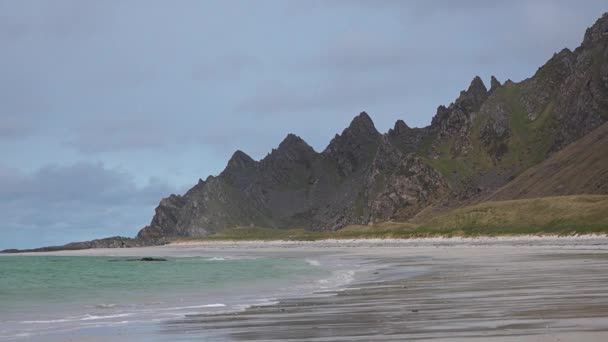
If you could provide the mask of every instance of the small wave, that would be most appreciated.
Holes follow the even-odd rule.
[[[65,322],[74,321],[74,319],[58,319],[54,320],[39,320],[27,321],[23,321],[20,323],[31,324],[41,324],[54,323],[58,323]]]
[[[31,324],[47,324],[67,322],[82,321],[98,320],[109,319],[113,318],[126,317],[132,315],[129,313],[122,313],[124,314],[107,315],[103,316],[93,315],[88,314],[83,316],[75,317],[70,317],[61,319],[47,320],[41,320],[23,321],[20,323]]]
[[[340,270],[333,273],[331,278],[318,280],[318,284],[322,284],[321,288],[325,289],[330,288],[342,286],[351,283],[354,279],[355,271],[351,270]]]
[[[309,265],[314,266],[319,266],[321,265],[319,261],[318,260],[310,259],[305,259],[305,263],[306,261]]]
[[[213,304],[207,304],[201,305],[187,306],[177,307],[163,308],[151,310],[152,311],[172,311],[188,309],[207,308],[224,307],[227,305],[225,304],[219,303],[215,303]]]
[[[254,306],[258,307],[259,306],[269,306],[276,305],[280,303],[278,300],[272,299],[262,299],[256,301],[252,303],[244,304],[238,304],[234,306],[237,311],[243,311],[248,309]]]
[[[132,315],[129,313],[124,313],[122,314],[108,315],[104,316],[90,315],[86,314],[84,318],[80,319],[81,320],[83,321],[94,320],[108,319],[113,318],[126,317]]]
[[[102,303],[95,305],[96,308],[100,308],[105,309],[114,308],[120,305],[112,303],[105,304],[107,303]]]
[[[186,308],[205,308],[220,307],[224,307],[227,305],[220,303],[217,303],[213,304],[208,304],[195,306],[185,307]]]
[[[206,259],[208,261],[223,261],[228,260],[228,259],[221,257],[214,257]]]

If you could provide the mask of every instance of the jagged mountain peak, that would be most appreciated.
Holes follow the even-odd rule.
[[[475,76],[471,82],[466,92],[466,93],[470,94],[477,93],[486,93],[487,89],[483,81],[480,77],[481,76]]]
[[[255,161],[255,160],[241,150],[236,150],[233,154],[228,163],[228,166],[243,166],[253,164],[257,163]]]
[[[460,95],[455,102],[456,105],[460,105],[466,108],[467,111],[476,111],[483,102],[484,102],[488,95],[488,91],[484,83],[479,76],[475,76],[471,82],[469,86],[466,91],[461,91]]]
[[[410,131],[411,129],[404,121],[400,119],[396,121],[393,129],[389,129],[388,135],[399,135],[404,134]]]
[[[591,48],[603,42],[608,42],[608,12],[606,12],[590,27],[586,30],[583,41],[581,45],[583,49]]]
[[[285,155],[287,154],[292,156],[293,159],[298,155],[307,155],[316,154],[313,148],[300,137],[290,132],[283,140],[275,150],[274,148],[270,156]]]
[[[266,168],[270,165],[274,165],[275,163],[287,160],[294,161],[313,160],[317,154],[317,152],[301,138],[295,134],[289,133],[283,140],[278,147],[272,150],[261,162]]]
[[[340,134],[336,134],[325,150],[324,149],[323,154],[330,154],[340,149],[340,146],[356,144],[355,140],[360,142],[380,139],[381,134],[377,130],[370,116],[364,111],[359,114],[360,115],[355,116],[348,127]]]
[[[338,164],[338,170],[339,174],[346,176],[360,170],[364,164],[372,158],[379,143],[382,136],[376,129],[372,120],[366,112],[362,112],[355,117],[347,128],[341,134],[334,137],[322,154],[329,159],[336,161]]]
[[[555,76],[564,77],[570,72],[574,65],[576,58],[576,54],[566,47],[559,52],[554,54],[544,65],[540,67],[535,75],[540,77],[544,74],[550,78],[554,78]]]
[[[377,131],[373,122],[369,115],[364,111],[363,111],[352,120],[348,128],[344,132],[350,131],[354,134],[379,134],[379,132]]]
[[[542,66],[534,73],[535,81],[533,82],[542,83],[545,88],[550,86],[550,84],[556,84],[560,82],[571,74],[576,64],[576,54],[567,48],[563,48],[560,52],[556,53]]]
[[[388,131],[386,135],[391,143],[395,146],[399,148],[401,152],[406,153],[406,154],[417,150],[421,144],[428,131],[426,128],[411,128],[402,120],[397,120],[395,123],[393,128]]]
[[[500,82],[493,74],[491,77],[491,86],[489,92],[492,93],[497,89],[501,87],[502,86]]]
[[[348,141],[362,141],[377,140],[381,135],[377,130],[371,118],[364,110],[359,115],[355,116],[348,127],[340,134],[337,133],[323,153],[331,153],[331,151],[335,151],[337,146],[343,144]]]
[[[438,106],[436,114],[432,119],[431,128],[445,131],[449,129],[460,129],[463,124],[467,121],[469,116],[474,112],[478,111],[481,106],[490,94],[485,85],[479,76],[475,76],[466,90],[461,91],[459,97],[447,107],[443,105]]]
[[[240,150],[236,150],[233,154],[224,170],[221,174],[220,177],[229,183],[241,187],[246,186],[250,179],[251,175],[256,173],[258,162],[253,159],[248,155]],[[199,185],[202,185],[209,182],[209,178]]]
[[[295,146],[299,146],[311,148],[302,138],[292,133],[289,133],[283,140],[279,145],[278,149],[282,149],[294,147]]]

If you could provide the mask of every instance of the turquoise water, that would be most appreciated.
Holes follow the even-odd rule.
[[[133,261],[131,257],[55,256],[0,256],[0,339],[34,336],[65,330],[152,321],[182,317],[186,315],[223,310],[238,310],[247,306],[271,301],[279,294],[309,291],[317,287],[319,282],[326,282],[331,273],[306,260],[287,258],[264,258],[194,257],[169,258],[165,261],[153,262]]]

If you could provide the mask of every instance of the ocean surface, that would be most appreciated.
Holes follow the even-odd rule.
[[[60,340],[67,336],[86,336],[90,333],[98,335],[109,327],[137,329],[143,331],[141,340],[171,340],[171,337],[154,337],[155,323],[195,315],[243,310],[250,306],[270,304],[280,297],[301,295],[323,289],[344,285],[352,279],[352,271],[324,268],[318,260],[298,258],[274,257],[237,257],[208,255],[195,257],[170,257],[165,261],[148,262],[136,261],[137,257],[61,256],[0,256],[0,340],[31,340],[35,341]]]

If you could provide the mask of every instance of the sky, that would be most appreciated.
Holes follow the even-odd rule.
[[[234,151],[239,149],[260,160],[289,133],[297,134],[321,152],[336,133],[340,133],[359,112],[367,110],[380,132],[386,132],[400,118],[413,128],[428,125],[438,106],[450,104],[477,74],[489,85],[490,76],[519,81],[531,76],[554,53],[566,47],[573,49],[580,44],[585,30],[608,9],[605,0],[571,1],[520,0],[508,1],[340,0],[178,1],[0,0],[0,248],[26,248],[117,235],[132,236],[150,221],[160,199],[172,193],[182,193],[202,178],[219,174]]]

